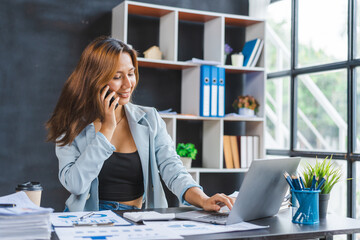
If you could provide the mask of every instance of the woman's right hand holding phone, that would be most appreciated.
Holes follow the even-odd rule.
[[[100,132],[110,141],[116,127],[116,123],[115,108],[118,103],[119,99],[119,97],[117,97],[110,105],[110,101],[113,96],[114,98],[115,92],[112,91],[111,93],[106,96],[107,91],[109,90],[109,86],[106,86],[101,92],[101,97],[103,104],[104,112],[105,114],[104,119],[101,124]]]

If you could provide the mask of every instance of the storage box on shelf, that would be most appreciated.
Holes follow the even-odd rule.
[[[197,28],[201,28],[203,32],[203,40],[193,44],[201,46],[203,55],[202,59],[224,63],[224,48],[225,42],[233,42],[237,52],[241,51],[244,42],[256,38],[265,39],[265,24],[264,20],[246,16],[185,9],[159,5],[128,1],[124,1],[113,9],[112,30],[112,36],[131,44],[137,40],[129,38],[129,26],[136,27],[131,21],[133,16],[142,16],[146,22],[149,17],[155,26],[152,32],[157,35],[158,42],[152,42],[145,46],[132,45],[141,53],[148,47],[155,45],[159,46],[163,54],[163,60],[157,60],[138,58],[140,67],[176,69],[182,71],[181,114],[192,114],[196,116],[161,114],[166,123],[168,132],[176,144],[177,121],[202,121],[202,163],[202,167],[188,170],[199,183],[201,173],[220,173],[243,172],[247,169],[225,169],[223,162],[223,145],[224,125],[233,122],[241,122],[245,124],[245,135],[255,135],[259,137],[260,158],[264,157],[264,134],[265,88],[264,49],[255,67],[237,67],[219,64],[225,68],[227,77],[233,75],[240,75],[244,82],[241,94],[254,96],[260,104],[260,109],[256,117],[226,117],[222,118],[200,117],[198,108],[199,102],[200,65],[185,61],[198,56],[190,55],[182,55],[184,47],[183,42],[179,42],[179,33],[184,38],[192,41],[192,32],[179,31],[179,27],[191,23],[197,24]],[[231,39],[232,33],[237,31],[238,35],[242,35],[242,39]],[[232,104],[226,101],[226,105]]]

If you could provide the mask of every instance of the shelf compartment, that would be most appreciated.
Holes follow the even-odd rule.
[[[243,16],[241,17],[234,15],[227,14],[229,15],[225,15],[225,25],[233,26],[246,27],[256,24],[261,23],[265,20],[262,20],[254,18]]]
[[[178,18],[177,11],[174,9],[156,5],[125,1],[112,9],[112,36],[130,44],[142,54],[146,50],[154,45],[159,46],[162,53],[162,58],[166,60],[177,61],[177,46]],[[156,38],[152,37],[152,38],[147,37],[138,39],[137,35],[151,36],[150,32],[154,35],[157,35]],[[136,24],[137,19],[142,19],[142,24]]]
[[[141,5],[135,5],[137,4],[133,2],[128,4],[128,13],[133,14],[145,16],[160,17],[161,17],[173,11],[168,8],[169,7],[163,7],[163,8],[159,6],[153,7],[150,6],[152,5],[146,5],[148,4],[141,3]]]
[[[204,23],[206,22],[214,19],[218,17],[213,15],[215,14],[208,15],[210,14],[205,14],[200,12],[194,11],[193,12],[189,11],[179,11],[179,20],[190,21],[198,22],[202,22]]]

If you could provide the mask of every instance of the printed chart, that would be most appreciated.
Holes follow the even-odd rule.
[[[173,232],[166,229],[162,229],[157,227],[153,227],[144,225],[132,225],[134,226],[110,227],[88,227],[66,228],[55,228],[55,232],[60,240],[82,240],[80,239],[89,240],[116,240],[120,239],[123,240],[137,240],[160,239],[183,239],[182,237]]]
[[[146,221],[145,224],[150,227],[158,227],[166,231],[172,231],[179,235],[185,236],[188,235],[209,234],[212,233],[230,232],[239,231],[244,231],[258,229],[267,228],[270,226],[261,226],[245,222],[229,225],[218,225],[206,223],[191,221],[158,221],[154,222]]]
[[[113,212],[109,210],[105,211],[85,212],[71,212],[51,213],[50,218],[51,222],[54,227],[68,227],[76,225],[87,225],[85,224],[94,225],[102,225],[111,224],[115,226],[128,226],[133,224],[124,219]],[[80,220],[84,215],[86,217]]]

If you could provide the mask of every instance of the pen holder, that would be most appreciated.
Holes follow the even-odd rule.
[[[292,196],[292,223],[307,224],[315,224],[319,223],[319,196],[320,190],[291,190]]]

